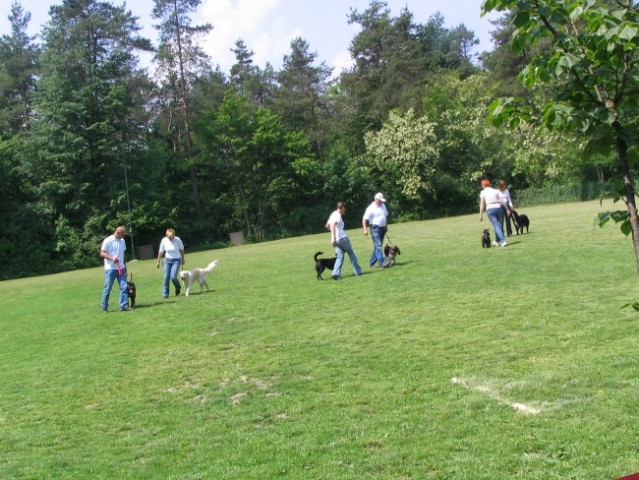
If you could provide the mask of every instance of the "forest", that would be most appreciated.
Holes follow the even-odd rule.
[[[137,245],[157,244],[167,226],[175,228],[190,250],[228,245],[230,233],[239,231],[252,242],[320,232],[337,201],[346,201],[353,216],[346,221],[352,229],[377,190],[385,193],[393,223],[470,213],[477,209],[480,178],[505,179],[514,193],[533,189],[558,190],[567,186],[611,185],[629,208],[609,217],[625,223],[627,232],[638,233],[632,174],[636,168],[637,70],[638,19],[636,2],[631,0],[555,1],[485,0],[483,9],[502,12],[494,23],[492,51],[477,52],[478,39],[463,24],[450,29],[439,12],[420,25],[406,7],[395,17],[383,0],[371,0],[366,10],[348,9],[348,22],[361,27],[348,46],[353,63],[350,69],[333,73],[304,38],[294,38],[280,68],[254,65],[252,48],[239,37],[231,47],[237,62],[224,73],[197,43],[214,25],[194,25],[191,18],[201,0],[155,0],[152,15],[158,25],[158,46],[139,36],[139,21],[123,6],[97,0],[65,0],[50,9],[48,21],[36,37],[27,35],[31,14],[14,0],[9,18],[12,30],[0,38],[0,216],[4,228],[0,234],[1,280],[99,265],[99,242],[118,225],[127,225],[132,256]],[[153,68],[141,67],[140,54],[151,54]]]

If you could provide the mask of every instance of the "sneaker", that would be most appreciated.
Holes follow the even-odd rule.
[[[121,312],[125,312],[129,311],[129,308],[127,307],[123,308],[120,309]]]
[[[102,313],[106,314],[109,313],[107,308],[102,308]]]
[[[504,241],[501,243],[501,247],[506,247],[507,245],[507,243],[508,242]]]
[[[500,244],[496,241],[493,241],[492,245],[495,247],[498,247],[499,245]]]
[[[339,280],[340,277],[338,276],[332,276],[330,277],[334,280]]]
[[[179,286],[177,289],[176,287],[175,294],[176,296],[180,296],[179,295],[181,291],[181,289]]]

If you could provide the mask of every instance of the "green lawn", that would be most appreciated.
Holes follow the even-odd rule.
[[[372,242],[357,229],[348,231],[365,273],[356,279],[347,259],[342,280],[316,281],[312,255],[319,250],[330,253],[329,233],[187,255],[187,269],[219,259],[218,267],[209,277],[210,293],[161,300],[161,274],[152,260],[129,263],[137,285],[139,307],[131,312],[102,314],[99,306],[103,278],[101,267],[49,276],[0,282],[3,313],[0,323],[0,479],[469,479],[612,479],[639,471],[639,371],[637,362],[639,315],[623,304],[638,300],[636,264],[631,243],[615,226],[594,227],[599,202],[529,208],[521,211],[531,218],[530,234],[511,237],[508,248],[481,249],[481,231],[490,224],[474,215],[390,226],[390,237],[402,250],[397,267],[381,270],[367,268]],[[359,213],[346,215],[347,227],[360,224]],[[116,305],[116,286],[110,304]]]

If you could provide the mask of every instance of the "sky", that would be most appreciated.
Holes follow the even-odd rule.
[[[301,37],[309,44],[309,52],[317,54],[317,64],[323,62],[333,69],[334,76],[350,65],[349,44],[359,30],[357,25],[348,25],[347,18],[351,7],[362,13],[370,5],[370,0],[202,0],[197,12],[192,15],[192,25],[210,23],[214,27],[207,37],[202,38],[201,45],[214,64],[218,64],[223,72],[228,73],[235,60],[233,52],[236,40],[241,38],[249,50],[254,52],[253,60],[255,65],[262,67],[268,62],[277,70],[282,67],[284,55],[290,54],[290,42],[297,37]],[[490,21],[496,14],[481,18],[481,0],[386,0],[392,16],[398,16],[405,6],[412,13],[416,23],[426,23],[431,16],[437,12],[443,15],[445,28],[453,28],[463,23],[481,41],[476,52],[492,49],[491,32],[494,28]],[[139,24],[144,28],[140,33],[156,44],[157,34],[153,26],[157,22],[150,17],[154,0],[111,0],[116,5],[125,4],[139,20]],[[47,20],[50,6],[62,4],[62,0],[16,0],[32,15],[28,34],[37,35]],[[10,35],[9,13],[12,0],[1,0],[0,5],[0,35]]]

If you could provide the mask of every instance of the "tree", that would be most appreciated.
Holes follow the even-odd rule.
[[[194,156],[191,121],[191,99],[193,83],[198,74],[207,71],[210,67],[208,57],[197,44],[197,37],[211,31],[213,27],[209,24],[192,26],[189,15],[195,12],[202,0],[154,0],[152,18],[160,20],[160,24],[156,26],[160,34],[160,45],[155,58],[158,63],[158,72],[161,77],[161,101],[166,131],[171,141],[173,150],[178,156],[182,156],[187,164],[191,180],[192,196],[198,219],[203,217],[198,188],[197,175],[192,160]]]
[[[0,39],[0,139],[5,138],[28,128],[32,117],[33,107],[32,103],[35,86],[39,49],[33,42],[34,38],[27,35],[26,31],[32,15],[24,11],[19,3],[13,2],[11,6],[11,13],[8,18],[11,26],[11,35],[3,35]]]
[[[425,117],[418,117],[412,109],[404,114],[400,114],[394,111],[390,113],[388,120],[380,131],[367,133],[365,137],[367,152],[378,169],[385,172],[391,182],[400,187],[401,194],[409,199],[419,198],[420,194],[430,186],[435,172],[435,166],[439,156],[434,128],[434,124],[430,123]],[[393,188],[392,183],[388,188]]]
[[[479,39],[476,38],[473,31],[469,30],[464,24],[460,24],[449,32],[447,36],[448,43],[445,57],[448,68],[457,70],[463,78],[473,74],[477,69],[475,65],[478,56],[473,51],[474,47],[479,44]]]
[[[34,38],[26,34],[31,15],[23,10],[19,3],[15,2],[11,6],[11,12],[8,17],[11,28],[11,34],[0,37],[0,189],[4,199],[0,207],[0,214],[4,227],[0,233],[0,256],[4,259],[0,279],[5,279],[21,275],[30,270],[46,268],[50,252],[51,239],[50,230],[33,210],[33,198],[23,187],[25,178],[20,174],[19,153],[30,134],[31,121],[33,117],[33,98],[35,87],[39,49],[33,43]],[[12,241],[17,237],[30,246],[28,255],[16,254]]]
[[[497,85],[497,91],[500,96],[531,96],[531,92],[526,90],[518,79],[518,75],[525,67],[530,62],[531,56],[525,48],[516,54],[510,46],[510,40],[516,27],[512,24],[512,12],[508,13],[491,22],[496,28],[491,33],[495,48],[490,52],[484,52],[482,56],[482,63],[484,67],[491,75]]]
[[[639,273],[639,225],[632,171],[637,159],[636,143],[638,139],[639,75],[639,10],[634,0],[485,0],[482,7],[483,12],[511,10],[513,14],[512,22],[515,27],[511,43],[515,51],[521,51],[545,40],[549,42],[549,49],[534,56],[521,74],[522,83],[529,88],[548,83],[553,87],[554,97],[542,105],[532,105],[515,98],[499,99],[490,106],[490,117],[497,126],[505,122],[514,127],[522,121],[538,123],[552,130],[568,130],[584,136],[588,142],[589,152],[597,155],[614,153],[619,171],[619,197],[626,203],[626,212],[606,212],[599,217],[602,225],[611,218],[621,222],[622,232],[632,235],[637,269]]]
[[[397,18],[391,17],[386,1],[372,0],[368,9],[361,13],[352,9],[349,18],[349,24],[360,24],[361,30],[352,41],[349,49],[354,62],[354,68],[341,74],[341,87],[356,103],[359,130],[367,130],[371,128],[379,128],[387,116],[389,111],[395,108],[407,109],[411,107],[419,111],[420,106],[419,102],[425,81],[427,63],[420,37],[420,31],[413,21],[413,15],[405,8]]]
[[[123,155],[144,142],[147,129],[143,96],[149,91],[147,78],[136,68],[138,60],[133,53],[138,49],[150,50],[150,42],[135,35],[139,29],[137,18],[124,8],[93,0],[65,0],[62,4],[51,8],[51,17],[44,29],[44,41],[35,104],[36,117],[33,123],[32,136],[20,153],[19,171],[22,177],[24,191],[32,197],[37,211],[56,234],[54,249],[65,267],[85,265],[89,259],[95,259],[95,243],[117,211],[126,210]]]
[[[300,178],[313,162],[309,158],[308,139],[299,132],[289,132],[275,113],[263,107],[256,107],[245,97],[231,89],[227,92],[223,103],[217,110],[211,111],[197,123],[198,136],[206,147],[210,168],[217,168],[230,186],[218,201],[223,203],[232,213],[225,226],[229,231],[243,229],[252,240],[261,240],[265,235],[267,225],[290,226],[286,219],[290,214],[295,197],[299,195],[303,183]]]
[[[322,98],[327,89],[331,70],[324,62],[317,66],[313,65],[317,57],[316,53],[309,53],[309,44],[303,39],[298,37],[291,41],[291,53],[284,56],[284,65],[278,76],[280,87],[277,91],[275,107],[277,111],[292,131],[305,131],[314,146],[317,157],[322,161],[323,157],[323,143],[325,139],[325,129],[323,124],[326,108]]]
[[[488,171],[504,179],[509,179],[515,155],[503,154],[512,140],[515,145],[519,137],[499,135],[497,129],[486,123],[485,118],[487,108],[493,98],[494,82],[485,73],[478,73],[462,79],[457,72],[451,71],[432,79],[427,92],[423,97],[424,113],[429,122],[434,123],[440,155],[436,166],[437,175],[429,192],[433,202],[429,207],[436,212],[451,215],[465,213],[477,207],[478,186],[480,177]],[[455,202],[450,202],[450,198],[455,198]]]
[[[266,106],[271,105],[275,89],[275,79],[276,75],[271,65],[268,62],[263,70],[253,64],[253,58],[254,52],[249,50],[242,39],[238,39],[235,44],[236,49],[230,49],[235,53],[236,63],[230,68],[230,79],[231,83],[241,95],[245,95],[253,102],[257,105]]]

